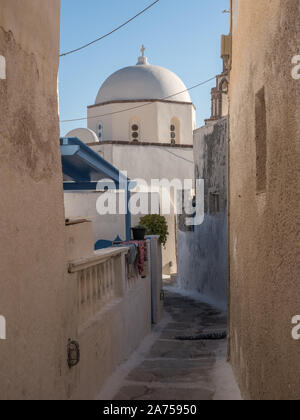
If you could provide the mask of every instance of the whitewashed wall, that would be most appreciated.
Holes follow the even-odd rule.
[[[172,118],[177,117],[180,122],[180,143],[193,145],[193,131],[196,127],[196,115],[194,106],[191,104],[185,104],[161,102],[148,103],[146,102],[127,102],[125,103],[116,103],[99,106],[95,106],[88,108],[88,128],[97,133],[99,123],[103,124],[103,141],[110,141],[114,140],[121,141],[132,141],[130,129],[132,119],[134,118],[140,121],[140,140],[145,142],[162,143],[166,143],[170,142],[170,126]],[[112,115],[100,116],[111,113],[122,111],[130,108],[133,110]]]
[[[103,194],[100,192],[96,193],[92,192],[85,192],[81,193],[64,193],[65,207],[65,214],[66,218],[85,218],[90,220],[93,222],[94,242],[96,242],[101,239],[113,241],[119,235],[124,241],[126,238],[125,215],[107,215],[101,216],[97,211],[97,200]],[[120,193],[111,192],[112,196],[115,196],[118,203],[120,198]]]

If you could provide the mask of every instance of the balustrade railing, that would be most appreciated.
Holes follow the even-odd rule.
[[[113,248],[96,252],[93,256],[75,261],[69,263],[69,273],[75,274],[77,282],[77,295],[79,318],[80,326],[91,320],[98,314],[112,304],[118,299],[122,298],[126,292],[134,288],[141,277],[147,277],[149,274],[149,246],[147,243],[147,249],[144,269],[144,273],[140,276],[137,264],[129,264],[127,256],[129,249],[127,247]]]
[[[87,322],[107,306],[124,295],[125,283],[125,255],[128,251],[128,248],[117,248],[98,252],[92,257],[69,263],[69,272],[76,274],[78,294],[78,307],[80,320],[80,324]]]

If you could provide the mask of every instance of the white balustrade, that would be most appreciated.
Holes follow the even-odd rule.
[[[137,263],[129,264],[126,258],[125,258],[129,251],[128,247],[122,247],[118,248],[111,248],[96,252],[93,256],[75,261],[69,262],[69,273],[75,275],[77,282],[77,295],[79,319],[80,326],[82,326],[91,321],[102,311],[106,309],[120,299],[122,299],[125,293],[135,288],[141,279],[139,273]],[[145,268],[142,278],[149,276],[149,263],[150,255],[149,250],[150,248],[148,242],[147,245]]]
[[[78,297],[78,306],[80,321],[81,325],[90,320],[107,307],[107,305],[112,304],[116,299],[120,299],[124,294],[125,290],[125,255],[128,251],[128,248],[117,248],[96,252],[94,257],[91,257],[69,263],[69,273],[74,273],[77,279]]]

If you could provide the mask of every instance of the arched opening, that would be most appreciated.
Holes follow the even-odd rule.
[[[100,122],[98,124],[98,138],[101,143],[103,140],[103,124],[104,123]]]
[[[226,93],[227,95],[228,91],[228,80],[226,79],[222,79],[222,81],[221,81],[219,90],[223,91],[222,92],[222,93]]]
[[[170,140],[171,144],[180,144],[180,123],[178,118],[177,117],[173,117],[170,123]]]
[[[130,122],[130,127],[129,132],[130,132],[129,136],[129,140],[135,142],[139,142],[140,140],[140,121],[136,118],[132,118]]]

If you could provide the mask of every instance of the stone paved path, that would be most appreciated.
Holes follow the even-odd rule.
[[[155,337],[148,347],[122,380],[118,390],[115,394],[114,400],[187,400],[240,399],[240,395],[229,366],[226,362],[226,340],[216,341],[177,341],[176,336],[194,336],[204,332],[225,330],[227,321],[224,313],[206,304],[200,303],[190,298],[168,291],[165,302],[166,317],[161,326],[157,329]]]

